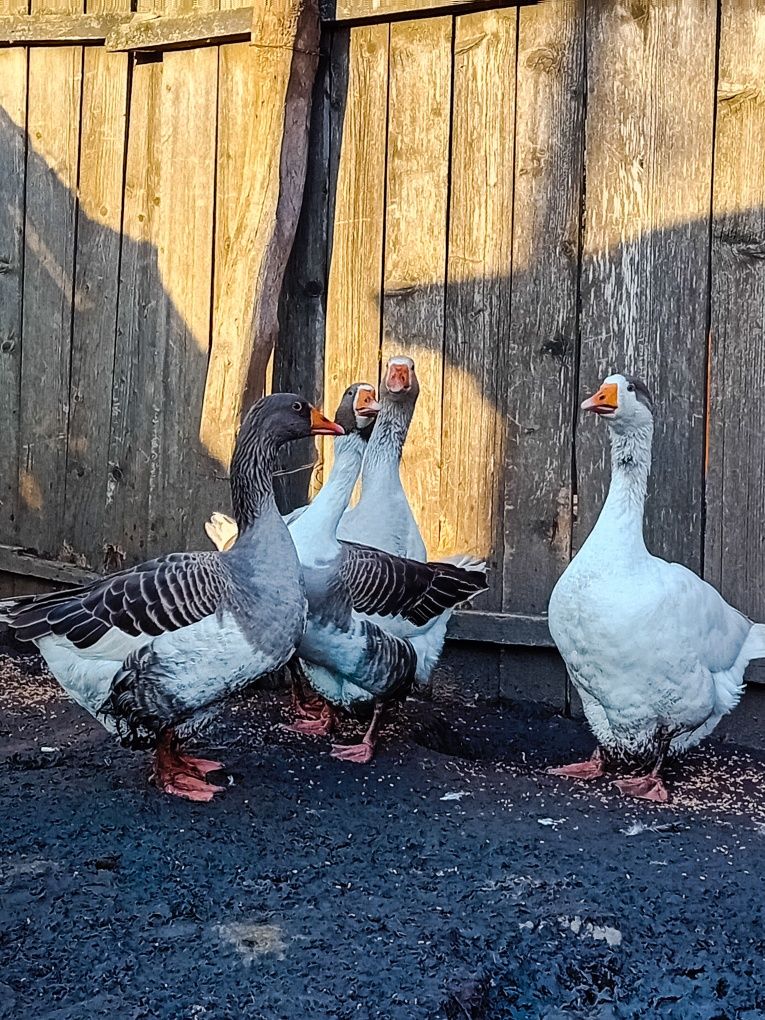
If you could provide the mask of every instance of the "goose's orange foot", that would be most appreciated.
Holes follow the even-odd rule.
[[[324,703],[321,712],[317,715],[313,717],[300,719],[293,723],[283,725],[283,728],[289,731],[305,735],[310,735],[325,736],[329,734],[333,731],[336,721],[334,713],[329,705]]]
[[[591,758],[583,762],[574,763],[569,765],[547,769],[548,774],[561,776],[583,780],[593,780],[604,776],[604,768],[602,759],[597,751]]]
[[[208,802],[219,792],[223,792],[224,788],[205,779],[208,774],[222,771],[226,768],[220,762],[182,755],[169,740],[160,743],[157,749],[152,777],[154,784],[165,793],[194,801]]]
[[[361,764],[366,764],[372,760],[374,756],[375,750],[374,743],[365,741],[355,745],[332,745],[331,757],[340,760],[349,761]]]
[[[669,798],[668,792],[660,776],[650,774],[646,776],[614,781],[613,785],[617,787],[623,795],[665,804]]]
[[[316,695],[312,695],[307,698],[293,698],[293,707],[296,715],[305,719],[316,719],[321,717],[322,713],[327,706],[327,702],[323,699]]]

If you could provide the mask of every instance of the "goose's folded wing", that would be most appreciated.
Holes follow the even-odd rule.
[[[132,637],[145,636],[151,638],[188,626],[214,613],[228,587],[228,575],[216,553],[176,553],[108,576],[83,587],[39,596],[25,596],[0,602],[0,619],[8,623],[19,640],[35,640],[50,634],[64,638],[80,649],[88,649],[114,629]]]
[[[354,611],[371,615],[400,617],[417,626],[423,626],[453,607],[487,589],[486,576],[483,571],[467,570],[444,562],[423,562],[405,559],[371,547],[342,541],[341,575],[351,595]]]

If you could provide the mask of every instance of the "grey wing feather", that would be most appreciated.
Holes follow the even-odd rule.
[[[340,571],[350,593],[354,610],[371,615],[398,616],[417,626],[422,626],[448,610],[485,590],[487,586],[485,572],[474,569],[465,569],[446,562],[423,562],[405,559],[368,546],[342,542],[343,554]]]
[[[152,637],[190,625],[214,613],[228,588],[229,576],[217,553],[174,553],[113,574],[81,587],[38,596],[25,596],[0,602],[0,618],[9,624],[18,639],[34,641],[48,634],[64,637],[78,648],[89,648],[114,628],[132,636],[146,635]]]

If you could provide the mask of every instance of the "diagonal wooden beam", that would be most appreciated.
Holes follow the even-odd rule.
[[[243,146],[251,153],[238,202],[235,223],[217,272],[214,320],[219,325],[213,336],[199,437],[208,451],[223,464],[228,465],[242,409],[263,392],[266,366],[278,331],[277,308],[283,277],[296,230],[305,180],[311,96],[318,63],[320,26],[317,0],[267,0],[254,6],[251,41],[254,84]]]

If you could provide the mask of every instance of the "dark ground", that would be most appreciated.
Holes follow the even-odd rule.
[[[765,755],[717,745],[696,753],[670,774],[675,801],[668,807],[625,801],[605,783],[576,784],[544,775],[543,768],[589,752],[592,743],[583,725],[526,705],[500,708],[407,704],[376,762],[366,768],[327,757],[328,741],[297,737],[278,728],[287,708],[284,694],[257,693],[229,708],[202,748],[229,764],[238,782],[211,805],[196,805],[163,796],[146,784],[147,757],[121,750],[39,670],[37,660],[0,659],[0,1019],[279,1018],[450,1018],[765,1018],[765,904],[762,875],[765,856]]]

